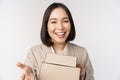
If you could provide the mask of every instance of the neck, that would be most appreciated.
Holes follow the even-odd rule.
[[[63,52],[64,48],[66,44],[67,43],[62,44],[64,43],[60,44],[54,44],[53,46],[55,53],[59,53]]]

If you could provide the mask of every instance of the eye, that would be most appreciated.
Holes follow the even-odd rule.
[[[58,22],[56,21],[51,21],[51,24],[56,24]]]
[[[65,19],[64,21],[63,19],[63,22],[68,23],[69,21],[69,19]]]

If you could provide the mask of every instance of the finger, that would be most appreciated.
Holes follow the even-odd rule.
[[[30,75],[33,74],[32,69],[28,66],[20,62],[16,62],[18,63],[16,65],[22,69],[25,75],[25,79],[27,77],[28,79]],[[31,79],[30,78],[30,80],[31,80]]]
[[[17,64],[16,65],[22,69],[26,68],[25,67],[25,64],[21,63],[22,62],[17,62]]]
[[[34,77],[31,77],[31,80],[34,80]]]
[[[34,80],[34,76],[29,74],[28,76],[28,73],[25,72],[24,71],[20,77],[20,80]],[[33,77],[33,78],[32,79],[32,77]]]
[[[81,75],[84,75],[86,71],[84,67],[80,64],[78,64],[77,67],[78,67],[82,70],[80,70]]]
[[[16,62],[18,63],[16,65],[23,70],[24,73],[27,77],[30,72],[30,70],[28,66],[20,62]]]
[[[23,72],[22,75],[21,75],[19,80],[24,80],[25,78],[25,74]]]
[[[18,62],[17,63],[16,65],[22,69],[26,72],[30,73],[32,71],[30,67],[22,63]]]
[[[76,64],[78,65],[76,67],[82,68],[84,67],[80,64]]]
[[[26,74],[25,80],[34,80],[34,76],[32,72],[31,74],[27,75]]]
[[[79,64],[75,67],[79,67],[80,69],[80,80],[84,80],[86,71],[84,67],[80,64]]]
[[[23,80],[32,80],[28,77],[24,77],[26,78]]]
[[[85,69],[81,64],[79,64],[75,67],[79,67],[81,70],[82,71],[86,70]]]
[[[23,70],[23,72],[21,76],[20,75],[20,80],[28,80],[32,80],[28,78],[30,78],[30,75],[26,72]]]

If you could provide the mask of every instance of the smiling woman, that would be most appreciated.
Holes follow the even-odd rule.
[[[61,25],[60,29],[62,27],[63,28],[66,26],[63,26],[63,23],[68,24],[69,23],[70,28],[71,26],[69,36],[67,37],[66,42],[74,40],[75,36],[75,32],[76,34],[75,29],[75,28],[72,16],[69,10],[65,5],[61,4],[52,4],[54,5],[50,5],[46,10],[44,14],[42,25],[41,32],[41,39],[44,44],[48,46],[52,46],[53,45],[53,41],[52,43],[49,33],[50,32],[46,32],[48,29],[50,25],[47,24],[50,24],[50,20],[51,22],[52,20],[51,25],[53,25],[52,27],[54,27],[56,25],[58,28],[59,26],[57,25]],[[54,25],[53,24],[54,22]]]
[[[40,80],[40,74],[41,64],[45,62],[46,54],[50,53],[59,54],[67,56],[72,56],[77,57],[77,63],[76,67],[80,68],[81,69],[80,74],[80,79],[78,80],[94,80],[92,64],[91,63],[88,55],[86,49],[75,44],[69,42],[73,40],[74,40],[75,36],[75,28],[73,20],[71,14],[69,10],[64,4],[60,3],[53,3],[47,8],[44,14],[43,19],[41,31],[41,39],[43,44],[40,44],[33,47],[31,49],[27,55],[27,57],[25,63],[26,64],[18,63],[17,66],[24,70],[24,72],[20,78],[20,80],[36,80],[34,79]]]
[[[53,10],[48,21],[48,31],[49,35],[51,38],[52,42],[54,42],[53,46],[54,45],[56,44],[54,43],[59,44],[64,44],[65,45],[67,37],[68,37],[70,32],[71,28],[70,22],[67,14],[64,10],[63,8],[57,8]]]

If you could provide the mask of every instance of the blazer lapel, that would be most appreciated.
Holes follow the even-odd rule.
[[[43,50],[42,54],[45,59],[47,53],[52,53],[51,47],[47,47],[46,45],[42,44],[42,52]]]
[[[66,55],[71,56],[75,56],[73,48],[71,44],[71,43],[68,42],[66,45],[67,45],[66,48]]]
[[[74,50],[71,43],[68,42],[66,45],[65,51],[65,55],[70,56],[75,56]],[[45,59],[47,53],[52,53],[53,55],[52,49],[51,51],[51,47],[47,47],[46,45],[42,44],[42,52],[43,50],[42,54]]]

